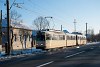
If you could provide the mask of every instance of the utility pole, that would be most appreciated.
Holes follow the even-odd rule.
[[[77,23],[75,18],[73,24],[74,22],[74,32],[76,32],[76,23]]]
[[[7,51],[7,55],[10,55],[10,45],[11,47],[10,42],[10,21],[9,8],[9,0],[6,0],[7,8],[7,39],[8,41],[6,45],[8,50]]]
[[[62,30],[62,24],[61,26],[61,32]]]
[[[86,24],[86,44],[87,42],[87,22]]]
[[[99,33],[100,35],[100,31],[99,29]]]
[[[0,49],[1,51],[2,43],[2,11],[1,9],[0,16]]]

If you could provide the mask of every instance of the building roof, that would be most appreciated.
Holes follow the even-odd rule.
[[[20,28],[24,29],[33,30],[27,26],[23,24],[11,21],[11,26],[15,28]],[[2,22],[2,27],[7,27],[7,19],[3,19]]]

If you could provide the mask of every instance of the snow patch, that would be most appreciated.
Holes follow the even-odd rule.
[[[15,50],[11,51],[11,55],[10,56],[6,56],[5,53],[6,52],[0,52],[0,61],[5,60],[9,60],[10,58],[17,57],[17,58],[20,57],[24,57],[26,55],[32,55],[37,54],[44,53],[44,51],[40,49],[32,48],[28,48],[30,49],[17,50]]]
[[[89,42],[91,43],[87,43],[86,45],[97,44],[99,44],[100,42]]]

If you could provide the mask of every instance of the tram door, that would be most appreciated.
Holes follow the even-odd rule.
[[[76,46],[80,46],[78,44],[78,36],[76,34]]]

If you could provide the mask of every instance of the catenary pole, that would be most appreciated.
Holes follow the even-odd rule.
[[[0,46],[2,46],[2,11],[1,9],[0,16]]]
[[[86,24],[86,44],[87,42],[87,22]]]
[[[6,0],[7,8],[7,41],[8,39],[7,45],[7,50],[8,48],[7,52],[7,55],[10,55],[10,22],[9,9],[9,0]]]

